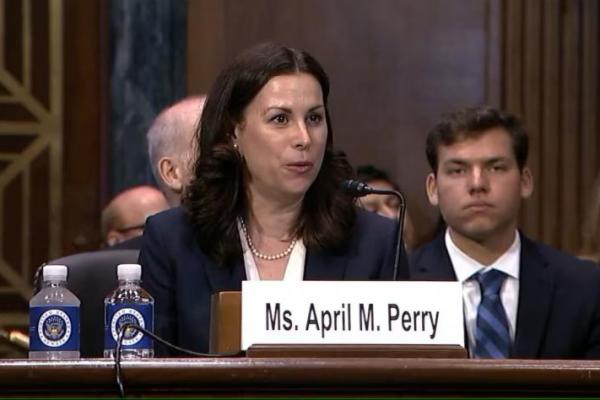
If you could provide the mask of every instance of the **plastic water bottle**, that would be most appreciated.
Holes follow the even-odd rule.
[[[45,265],[43,269],[43,288],[30,300],[30,325],[29,330],[30,340],[29,359],[59,360],[78,359],[80,355],[80,343],[79,339],[80,333],[80,300],[66,288],[67,270],[66,265]]]
[[[120,330],[124,325],[129,323],[137,325],[149,331],[153,332],[154,300],[140,285],[141,279],[141,266],[137,264],[120,264],[117,268],[117,275],[120,286],[105,299],[105,344],[104,357],[114,357]],[[135,329],[129,328],[125,330],[120,354],[124,358],[145,358],[154,356],[153,343],[152,338]]]

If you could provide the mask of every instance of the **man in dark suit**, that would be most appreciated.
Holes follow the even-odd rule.
[[[457,280],[462,282],[465,317],[466,339],[471,357],[484,358],[600,358],[600,268],[530,239],[517,230],[521,201],[529,197],[533,189],[533,178],[527,165],[528,139],[518,120],[511,115],[489,108],[474,108],[449,115],[431,131],[427,139],[426,152],[432,171],[427,177],[426,188],[430,203],[439,207],[448,229],[430,243],[415,251],[410,258],[411,280]]]

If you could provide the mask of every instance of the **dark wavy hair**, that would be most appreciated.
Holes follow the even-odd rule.
[[[511,137],[514,154],[519,168],[521,172],[527,163],[529,143],[528,137],[519,119],[512,114],[486,106],[463,109],[453,113],[443,115],[443,119],[429,133],[426,142],[426,155],[433,173],[437,175],[438,165],[438,155],[439,145],[448,146],[465,139],[478,137],[489,129],[500,127],[505,129]]]
[[[344,154],[333,150],[333,132],[327,106],[329,90],[329,79],[320,64],[310,55],[304,51],[265,42],[240,54],[218,77],[209,93],[195,137],[201,151],[194,165],[194,178],[187,189],[183,201],[183,205],[196,228],[196,235],[202,250],[218,263],[224,265],[242,256],[242,252],[236,221],[238,215],[246,218],[248,214],[245,182],[244,161],[234,147],[232,142],[235,126],[243,121],[243,111],[269,80],[275,76],[298,73],[308,73],[317,79],[321,86],[325,108],[328,134],[323,163],[315,181],[305,195],[301,212],[295,228],[295,235],[301,236],[308,251],[330,250],[334,251],[342,249],[352,232],[356,215],[353,200],[340,190],[341,181],[353,177],[353,171]]]

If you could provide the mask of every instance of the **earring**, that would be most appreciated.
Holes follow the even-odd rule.
[[[236,151],[239,151],[239,147],[237,143],[234,143],[233,146]]]

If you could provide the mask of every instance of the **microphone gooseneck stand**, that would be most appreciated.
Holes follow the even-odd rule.
[[[398,281],[399,265],[403,253],[403,236],[406,207],[406,202],[402,193],[396,190],[378,189],[373,188],[363,182],[355,180],[346,180],[342,182],[341,188],[347,193],[355,197],[363,197],[369,194],[384,195],[392,195],[396,197],[400,200],[400,207],[398,213],[397,228],[397,237],[394,262],[393,267],[393,273],[392,280]]]

